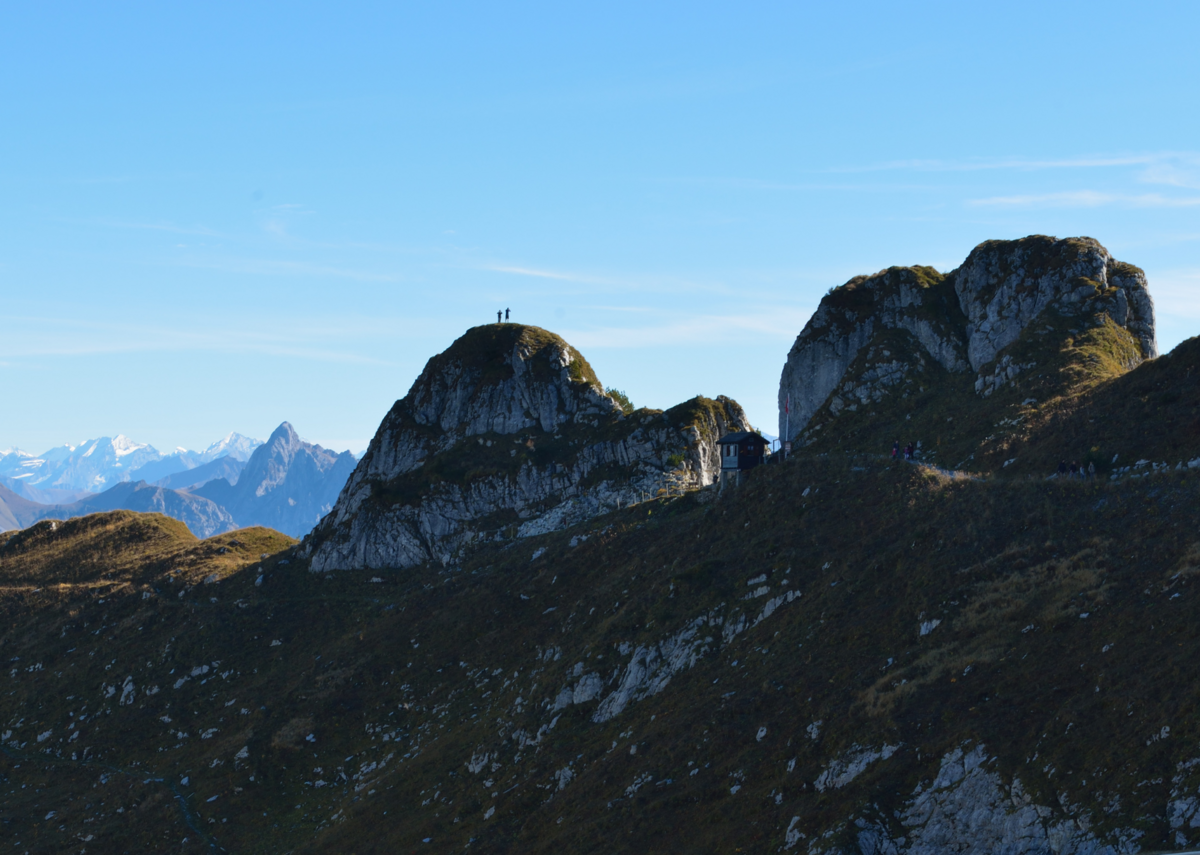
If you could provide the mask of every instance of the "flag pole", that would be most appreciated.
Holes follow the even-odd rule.
[[[790,442],[790,391],[785,400],[785,431],[784,442],[786,443]],[[784,456],[785,461],[787,457],[787,453],[785,449]]]

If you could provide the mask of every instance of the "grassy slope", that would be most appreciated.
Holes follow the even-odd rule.
[[[874,804],[885,818],[918,783],[932,778],[939,755],[968,739],[984,743],[1042,804],[1056,805],[1059,792],[1091,811],[1099,834],[1112,826],[1140,828],[1145,846],[1168,844],[1164,802],[1175,764],[1196,754],[1200,666],[1194,574],[1200,573],[1200,547],[1194,525],[1200,481],[1195,471],[1120,484],[950,481],[909,466],[798,455],[787,466],[759,469],[741,489],[707,504],[688,498],[637,506],[595,521],[590,539],[572,548],[570,530],[480,553],[457,575],[426,568],[384,577],[348,572],[319,579],[293,563],[228,560],[219,584],[197,584],[221,558],[212,545],[234,539],[271,552],[241,531],[199,544],[168,533],[131,537],[77,577],[90,585],[121,564],[124,586],[29,590],[62,575],[71,547],[28,543],[21,561],[0,560],[11,581],[2,593],[7,629],[0,641],[10,672],[0,679],[0,731],[13,729],[0,764],[0,818],[8,838],[33,851],[56,852],[80,836],[94,835],[91,851],[177,846],[183,850],[409,852],[426,837],[447,850],[589,852],[758,851],[779,846],[791,816],[811,836]],[[756,614],[765,598],[744,599],[763,584],[804,595],[724,645],[719,628],[696,665],[603,725],[591,722],[596,701],[568,707],[537,744],[517,744],[553,719],[547,708],[578,661],[606,676],[629,660],[616,645],[660,643],[702,614]],[[811,787],[824,765],[851,745],[904,745],[843,789],[818,793]],[[80,529],[76,536],[113,544],[143,516],[114,514],[116,534]],[[138,689],[131,704],[105,693],[129,676]],[[190,584],[169,581],[169,567],[186,554]],[[482,752],[491,756],[477,775],[464,764]],[[936,617],[943,624],[922,638],[917,625]],[[575,776],[562,790],[556,773],[569,765]],[[1102,812],[1116,792],[1123,798],[1116,814]],[[87,714],[74,742],[67,723]],[[211,670],[171,687],[202,664]],[[1147,744],[1166,725],[1171,738]]]

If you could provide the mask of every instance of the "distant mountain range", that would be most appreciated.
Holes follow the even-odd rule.
[[[144,480],[151,484],[169,476],[199,467],[225,457],[244,463],[262,442],[236,433],[230,433],[201,452],[180,448],[165,454],[144,443],[139,443],[123,435],[88,440],[76,446],[65,445],[54,448],[41,455],[35,455],[16,449],[0,452],[0,479],[15,492],[33,501],[71,501],[84,492],[99,493],[121,482]],[[29,493],[29,487],[40,493]]]
[[[184,522],[200,538],[251,525],[266,525],[297,537],[305,535],[332,506],[357,461],[350,452],[335,453],[301,439],[290,424],[284,421],[266,443],[233,432],[201,452],[179,449],[167,455],[122,436],[90,440],[75,447],[64,445],[38,457],[19,451],[4,452],[0,459],[0,531],[26,527],[42,519],[63,519],[116,509],[161,513]]]
[[[0,484],[0,529],[25,528],[43,519],[67,519],[110,510],[130,510],[147,513],[160,513],[184,522],[193,533],[200,537],[207,537],[239,527],[228,511],[207,499],[184,492],[154,486],[139,481],[132,483],[120,483],[106,491],[96,494],[86,494],[86,498],[71,503],[44,505],[27,500]]]

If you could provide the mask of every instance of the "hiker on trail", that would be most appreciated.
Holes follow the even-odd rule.
[[[502,312],[499,309],[497,312],[497,324],[501,323]]]
[[[1073,461],[1070,465],[1070,477],[1075,480],[1078,477],[1079,469],[1078,463]]]
[[[1060,460],[1058,467],[1058,473],[1059,477],[1064,477],[1067,475],[1068,469],[1067,463],[1064,460]]]
[[[1095,469],[1094,461],[1088,463],[1087,470],[1087,476],[1089,480],[1095,478],[1096,469]]]
[[[510,310],[511,309],[507,308],[504,311],[504,319],[507,323],[510,317]]]
[[[915,451],[914,444],[911,442],[906,445],[904,452],[906,461],[912,461],[914,457]]]
[[[900,445],[898,440],[894,442],[891,456],[893,461],[897,460],[899,456],[900,452]]]

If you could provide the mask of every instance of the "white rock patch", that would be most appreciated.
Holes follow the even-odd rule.
[[[902,746],[885,744],[882,748],[876,749],[870,748],[864,749],[856,744],[843,756],[832,761],[825,767],[814,783],[814,787],[820,792],[830,789],[836,789],[846,786],[875,762],[889,758]]]

